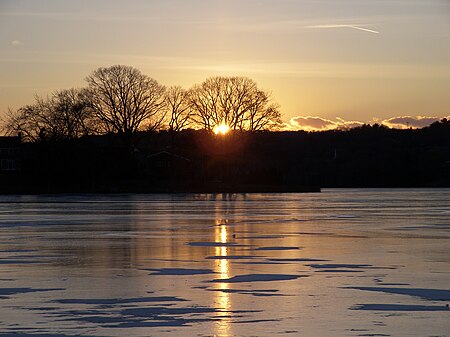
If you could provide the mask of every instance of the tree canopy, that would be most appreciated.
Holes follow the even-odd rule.
[[[220,125],[226,125],[233,130],[240,130],[255,131],[272,128],[281,123],[281,116],[278,105],[271,102],[270,95],[265,91],[258,89],[256,82],[246,77],[226,77],[219,76],[209,78],[202,83],[193,87],[190,92],[189,97],[190,104],[196,113],[192,116],[195,124],[207,130],[213,130],[214,127]]]
[[[94,133],[96,132],[96,126],[89,105],[87,95],[85,89],[73,89],[57,91],[46,97],[35,96],[35,103],[21,107],[16,111],[9,109],[7,115],[7,119],[4,126],[8,134],[11,134],[20,132],[26,140],[36,141],[41,140],[52,140],[71,139]]]
[[[36,96],[34,104],[24,106],[14,111],[10,108],[3,126],[9,135],[20,132],[30,141],[77,138],[85,135],[115,133],[130,141],[135,133],[140,130],[153,130],[167,129],[173,132],[177,132],[187,128],[212,130],[220,125],[232,130],[255,131],[273,129],[281,124],[281,116],[278,105],[272,101],[269,93],[259,88],[254,80],[246,77],[211,77],[189,89],[184,89],[178,86],[172,86],[167,89],[152,78],[135,68],[123,65],[116,65],[109,67],[100,67],[86,77],[87,86],[83,88],[56,91],[48,97]]]
[[[182,130],[186,128],[190,125],[193,115],[193,110],[189,104],[189,91],[185,90],[179,86],[173,86],[167,89],[165,97],[165,102],[168,113],[168,129],[172,132],[176,132]]]
[[[145,124],[146,128],[150,130],[157,129],[161,124],[164,118],[164,96],[165,88],[155,80],[143,74],[138,70],[128,66],[117,65],[106,68],[99,68],[86,78],[88,85],[88,91],[90,106],[98,119],[106,131],[127,135],[131,135],[137,131]]]

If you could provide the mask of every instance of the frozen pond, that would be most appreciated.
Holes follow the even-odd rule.
[[[0,196],[0,336],[282,336],[450,336],[450,312],[447,307],[450,302],[450,189],[367,190],[326,190],[317,194],[138,195]]]

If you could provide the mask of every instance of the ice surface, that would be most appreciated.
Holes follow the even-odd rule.
[[[269,261],[276,262],[284,262],[288,263],[295,262],[315,262],[330,261],[325,259],[306,258],[270,258]]]
[[[447,306],[450,302],[450,231],[450,189],[350,189],[346,190],[325,190],[319,194],[178,194],[66,195],[0,196],[0,336],[45,337],[84,336],[88,337],[197,336],[271,336],[338,337],[367,336],[450,337],[450,321]]]
[[[351,308],[354,310],[361,310],[384,311],[447,311],[450,309],[445,306],[423,305],[414,305],[392,304],[361,304]]]
[[[95,299],[91,298],[87,299],[66,299],[52,300],[56,303],[67,304],[76,304],[99,305],[108,305],[137,303],[160,302],[178,302],[187,301],[184,299],[173,296],[172,297],[166,296],[161,296],[157,297],[148,297],[126,298],[100,299]]]
[[[258,297],[258,296],[262,297],[266,296],[270,297],[271,296],[287,296],[278,292],[280,291],[276,289],[257,289],[253,290],[241,289],[220,289],[214,288],[212,289],[206,289],[209,291],[217,291],[225,293],[232,293],[239,294],[250,295]]]
[[[346,287],[346,289],[354,289],[370,291],[377,292],[381,292],[393,294],[407,295],[411,296],[418,297],[428,300],[437,301],[450,301],[450,289],[438,289],[416,288],[407,288],[375,287]]]
[[[225,242],[188,242],[188,245],[198,247],[223,247],[238,246],[242,246],[235,243]]]
[[[9,296],[19,294],[31,293],[36,292],[45,292],[50,291],[65,290],[61,288],[0,288],[0,296]]]
[[[246,274],[244,275],[238,275],[230,278],[218,279],[211,280],[210,282],[223,283],[232,283],[253,282],[265,282],[278,281],[293,280],[302,277],[308,277],[305,275],[300,275],[278,274]]]
[[[273,246],[271,247],[259,247],[254,249],[257,250],[268,251],[272,251],[293,250],[298,250],[302,248],[298,247],[282,246]]]
[[[253,259],[256,258],[260,258],[263,256],[247,255],[218,255],[214,256],[210,256],[206,257],[206,259],[217,260],[223,259],[234,260]]]
[[[204,269],[182,268],[152,268],[154,269],[149,269],[147,270],[152,271],[151,275],[172,275],[170,276],[177,275],[198,275],[211,274],[215,273],[213,270],[209,269]]]

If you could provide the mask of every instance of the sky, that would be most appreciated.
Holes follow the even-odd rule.
[[[450,0],[186,0],[0,0],[0,117],[9,107],[14,109],[33,102],[35,94],[46,95],[56,90],[85,86],[84,78],[97,68],[119,64],[134,66],[163,85],[180,85],[187,88],[214,75],[251,77],[262,88],[271,92],[273,100],[280,104],[282,116],[288,129],[320,130],[378,122],[397,127],[420,127],[450,115]]]

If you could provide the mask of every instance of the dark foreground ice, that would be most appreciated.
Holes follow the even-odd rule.
[[[358,310],[362,310],[385,311],[449,311],[449,308],[447,306],[427,305],[415,305],[393,304],[361,304],[354,307],[351,309]]]

